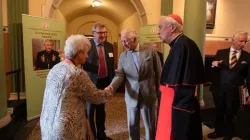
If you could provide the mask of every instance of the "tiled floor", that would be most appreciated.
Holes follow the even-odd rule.
[[[127,125],[126,112],[126,108],[124,100],[124,95],[120,93],[121,94],[116,94],[106,105],[106,131],[107,135],[113,139],[114,140],[127,140],[128,138]],[[40,130],[39,125],[34,126],[36,125],[34,124],[39,123],[38,119],[31,122],[24,126],[24,130],[23,128],[19,134],[23,134],[21,132],[25,130],[25,133],[29,133],[32,129],[33,130],[28,139],[29,140],[37,140],[41,139],[40,136]],[[207,88],[205,88],[204,91],[204,99],[206,103],[207,107],[213,107],[212,97]],[[205,136],[209,133],[214,131],[208,127],[204,125],[202,126],[203,130],[204,140],[210,140]],[[145,140],[144,133],[143,124],[141,120],[141,140]],[[234,138],[234,140],[239,140],[241,139]],[[216,140],[222,140],[222,138],[218,139]]]
[[[26,140],[26,139],[31,133],[33,131],[39,120],[40,119],[37,119],[33,120],[28,122],[28,123],[24,120],[22,121],[23,125],[19,125],[21,126],[17,129],[20,130],[16,132],[14,138],[13,136],[13,140]],[[36,133],[39,133],[39,131],[36,131]],[[37,139],[32,139],[35,140]]]
[[[214,131],[214,129],[210,129],[210,128],[204,125],[202,126],[203,132],[203,137],[204,135],[203,140],[221,140],[224,138],[212,139],[207,138],[207,134],[208,134]],[[231,140],[240,140],[242,139],[236,137]]]
[[[124,140],[128,139],[127,126],[126,112],[126,108],[124,100],[124,95],[120,93],[121,94],[116,94],[106,105],[106,134],[114,140]],[[40,138],[40,132],[39,127],[36,126],[36,127],[28,139],[29,140],[39,140]],[[142,127],[141,135],[141,139],[143,140],[144,138],[144,132],[143,125],[141,122],[141,129]]]
[[[214,104],[212,94],[209,90],[209,86],[205,86],[203,89],[203,98],[205,102],[205,107],[201,109],[213,108],[214,106]]]

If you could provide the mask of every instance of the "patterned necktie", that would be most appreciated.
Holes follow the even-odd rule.
[[[230,69],[231,69],[235,66],[237,62],[237,58],[236,55],[237,51],[233,51],[232,57],[231,58]]]
[[[98,45],[97,49],[98,47],[99,61],[99,71],[98,75],[103,78],[104,77],[106,76],[106,67],[105,62],[104,58],[105,60],[102,48],[102,45],[100,45],[102,44]]]

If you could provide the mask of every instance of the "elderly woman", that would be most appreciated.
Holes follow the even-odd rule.
[[[86,101],[96,104],[105,103],[110,95],[112,94],[108,91],[104,90],[98,90],[92,83],[86,72],[76,66],[83,64],[88,56],[87,54],[90,48],[90,43],[86,37],[82,35],[71,35],[66,41],[64,50],[66,59],[53,67],[50,71],[47,78],[41,115],[40,122],[42,137],[43,140],[85,140],[91,132],[87,129],[88,123],[84,109]]]

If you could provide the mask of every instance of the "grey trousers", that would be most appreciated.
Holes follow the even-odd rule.
[[[128,105],[126,106],[127,112],[128,127],[129,135],[129,140],[140,140],[140,112],[142,117],[145,129],[145,132],[146,140],[153,140],[155,139],[156,131],[156,112],[157,110],[156,105],[151,105],[139,104],[135,107],[132,107]]]

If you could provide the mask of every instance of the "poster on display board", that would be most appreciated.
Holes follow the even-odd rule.
[[[60,55],[59,50],[63,50],[64,45],[66,36],[65,30],[66,22],[58,21],[50,19],[35,17],[28,15],[22,15],[23,33],[24,58],[25,78],[26,97],[27,107],[27,119],[30,120],[34,119],[40,116],[42,105],[45,86],[46,78],[49,71],[55,65],[60,62]]]
[[[170,49],[168,45],[164,43],[162,43],[159,37],[158,31],[159,31],[158,25],[156,24],[152,24],[154,25],[149,25],[141,26],[140,29],[140,45],[147,45],[157,49],[159,52],[163,53],[164,57],[164,61],[165,60],[169,52],[169,48]]]

